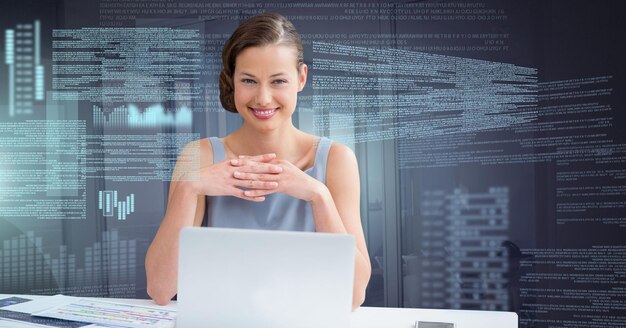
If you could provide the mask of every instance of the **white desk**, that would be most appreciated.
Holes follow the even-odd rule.
[[[351,328],[414,328],[415,321],[451,322],[456,324],[456,328],[483,328],[487,327],[510,328],[518,328],[518,318],[516,313],[508,312],[480,311],[452,310],[416,309],[396,308],[362,307],[351,314]],[[100,298],[103,300],[108,300],[146,306],[158,306],[150,300],[138,299],[108,299]],[[15,296],[33,299],[44,296],[22,295],[14,295],[0,294],[0,299]],[[164,306],[169,309],[176,309],[176,301]]]

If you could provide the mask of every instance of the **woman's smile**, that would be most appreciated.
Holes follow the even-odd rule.
[[[253,114],[256,118],[265,120],[270,118],[275,114],[278,109],[279,108],[253,108],[249,107]]]

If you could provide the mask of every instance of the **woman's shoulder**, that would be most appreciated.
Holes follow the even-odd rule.
[[[354,153],[351,148],[344,144],[337,142],[333,141],[330,146],[327,163],[328,166],[343,166],[347,165],[351,166],[356,163],[356,157]]]
[[[329,145],[328,153],[326,161],[326,166],[327,176],[334,176],[343,174],[347,171],[358,170],[358,168],[355,154],[354,153],[351,148],[346,145],[328,138],[327,137]]]
[[[181,153],[181,155],[190,156],[192,161],[199,161],[200,167],[208,166],[213,163],[213,148],[209,139],[210,138],[203,138],[188,143],[184,148]]]
[[[352,162],[356,163],[356,158],[353,151],[346,145],[342,144],[327,137],[310,134],[306,134],[306,137],[313,142],[317,143],[318,147],[322,146],[322,142],[326,142],[328,148],[327,163],[327,167],[331,166],[331,165],[335,166],[345,164],[349,164]]]
[[[326,184],[333,194],[339,190],[346,190],[353,192],[356,187],[358,191],[359,179],[359,170],[357,160],[355,155],[351,148],[338,142],[332,142],[328,155],[326,166]]]

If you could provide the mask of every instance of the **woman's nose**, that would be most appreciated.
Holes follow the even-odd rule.
[[[272,99],[271,92],[267,88],[267,87],[262,86],[260,87],[259,87],[257,92],[255,102],[261,107],[263,107],[270,104]]]

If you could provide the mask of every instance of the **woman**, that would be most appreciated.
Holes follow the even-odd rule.
[[[355,274],[353,298],[353,310],[364,302],[366,286],[372,273],[360,219],[360,190],[358,168],[355,156],[348,147],[303,132],[294,127],[291,119],[296,107],[297,95],[305,86],[307,74],[300,37],[290,21],[278,14],[266,13],[252,17],[237,28],[225,45],[222,53],[223,67],[220,78],[220,99],[224,108],[242,116],[243,124],[238,130],[222,139],[212,138],[199,140],[186,146],[179,157],[170,187],[166,214],[146,256],[147,292],[158,305],[166,304],[177,292],[178,234],[183,227],[201,225],[206,211],[206,224],[210,226],[310,231],[351,234],[356,240]],[[188,158],[199,158],[200,169],[192,171],[183,170],[192,161]]]

